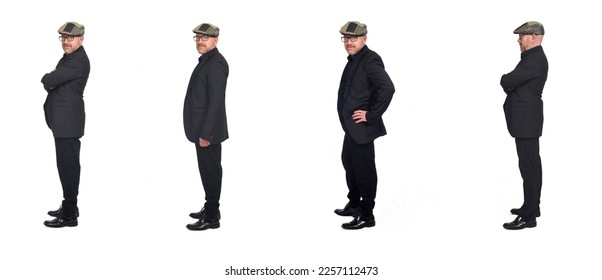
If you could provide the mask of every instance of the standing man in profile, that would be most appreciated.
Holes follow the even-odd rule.
[[[349,21],[340,29],[341,39],[348,54],[348,62],[343,71],[338,94],[337,110],[342,127],[345,133],[342,151],[342,161],[346,174],[346,180],[349,192],[347,196],[349,200],[345,207],[334,211],[337,215],[355,217],[352,221],[341,225],[345,229],[358,229],[375,226],[374,210],[377,185],[377,173],[375,161],[374,139],[387,134],[382,117],[390,103],[395,90],[393,84],[384,67],[381,57],[366,46],[367,36],[367,25],[356,21]]]
[[[77,200],[80,178],[80,151],[81,143],[79,139],[84,135],[85,115],[83,95],[90,71],[90,65],[89,60],[82,44],[84,39],[84,26],[76,22],[67,22],[58,29],[59,39],[61,41],[64,54],[53,71],[44,75],[41,81],[48,94],[44,105],[45,119],[54,136],[58,171],[63,191],[63,201],[58,210],[48,211],[49,215],[56,218],[43,223],[49,227],[73,227],[78,225],[79,210],[77,204]]]
[[[519,167],[523,181],[524,202],[520,208],[511,209],[511,213],[518,216],[515,220],[502,226],[506,229],[515,230],[537,226],[536,217],[541,216],[539,207],[542,183],[542,167],[539,152],[539,138],[542,134],[543,120],[543,109],[542,92],[547,79],[548,65],[547,59],[541,44],[545,32],[542,24],[535,21],[530,21],[517,28],[513,33],[519,35],[518,40],[521,52],[521,60],[513,71],[502,76],[501,85],[507,96],[503,107],[508,129],[516,144],[519,161]]]
[[[197,49],[200,54],[199,61],[192,74],[188,87],[185,99],[183,116],[185,133],[188,139],[195,145],[199,170],[205,193],[205,205],[199,212],[189,213],[192,218],[199,219],[195,223],[186,225],[189,230],[203,230],[220,227],[220,220],[219,201],[221,192],[222,178],[221,153],[221,143],[228,138],[225,104],[225,96],[229,67],[225,59],[218,50],[216,46],[218,42],[219,30],[217,26],[207,23],[202,23],[193,30]]]

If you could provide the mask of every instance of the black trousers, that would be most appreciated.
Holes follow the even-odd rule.
[[[521,212],[520,216],[527,218],[535,218],[535,214],[539,208],[542,184],[542,168],[541,159],[539,153],[539,138],[530,138],[526,139],[522,138],[517,138],[515,139],[519,161],[519,167],[523,181],[524,202],[521,208]]]
[[[377,186],[377,173],[375,163],[375,153],[373,141],[367,144],[360,145],[355,143],[348,135],[345,135],[342,152],[342,160],[343,166],[346,172],[346,180],[349,191],[347,196],[349,200],[350,205],[354,207],[360,206],[360,213],[366,217],[373,217],[373,210],[375,205],[375,201]]]
[[[79,138],[55,138],[55,143],[57,166],[60,179],[62,185],[63,193],[62,209],[65,216],[70,217],[74,216],[77,208],[77,198],[79,190],[80,174],[81,170],[80,161],[80,153],[81,143]]]
[[[197,143],[195,143],[199,170],[205,194],[205,202],[204,206],[208,216],[212,218],[217,218],[219,207],[219,202],[221,193],[222,179],[221,152],[221,144],[212,144],[207,147],[202,147]]]

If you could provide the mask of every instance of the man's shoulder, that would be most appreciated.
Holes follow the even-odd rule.
[[[547,64],[547,58],[542,48],[540,47],[539,47],[535,49],[531,49],[521,56],[521,61],[518,63],[523,64]]]
[[[206,57],[206,61],[209,62],[221,61],[225,61],[225,57],[221,54],[217,48],[216,48],[203,55],[204,56]]]
[[[76,51],[71,54],[66,56],[65,59],[76,61],[80,63],[89,64],[89,59],[85,50],[83,47],[84,46],[80,46]]]
[[[369,63],[373,61],[383,62],[382,61],[382,59],[379,54],[375,51],[371,49],[370,49],[366,46],[365,45],[366,50],[363,55],[361,59],[363,62],[364,63]]]
[[[226,62],[226,61],[225,57],[220,53],[218,51],[215,55],[215,56],[217,59],[217,60],[221,61]]]
[[[210,60],[215,63],[211,63],[214,65],[221,65],[227,67],[228,67],[228,64],[225,58],[220,52],[216,52],[211,58]]]

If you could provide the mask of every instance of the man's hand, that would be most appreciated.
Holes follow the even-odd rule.
[[[355,121],[355,123],[366,122],[367,122],[366,115],[367,111],[363,110],[357,110],[353,113],[352,117]]]
[[[203,147],[204,148],[209,146],[210,145],[212,144],[207,140],[205,140],[201,138],[199,138],[199,143],[200,147]]]

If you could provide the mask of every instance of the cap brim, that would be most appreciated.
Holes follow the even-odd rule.
[[[69,33],[63,32],[57,32],[62,35],[77,36],[82,36],[85,34],[76,34],[78,35]]]
[[[210,34],[197,31],[193,31],[193,33],[198,34],[204,35],[212,37],[216,37],[219,35],[214,35]]]

